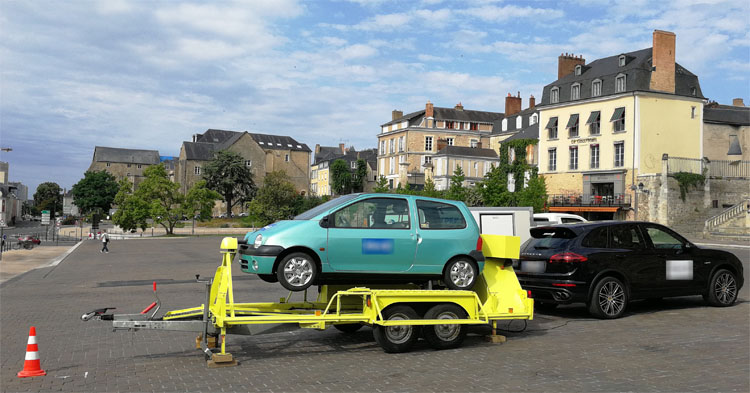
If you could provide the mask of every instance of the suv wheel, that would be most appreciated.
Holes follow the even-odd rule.
[[[443,278],[444,283],[451,289],[456,290],[470,290],[475,284],[479,274],[477,263],[467,257],[459,257],[448,262],[445,268]]]
[[[302,291],[308,288],[316,281],[318,272],[317,266],[312,257],[305,253],[298,252],[287,255],[279,264],[277,268],[277,277],[282,286],[291,291]]]
[[[605,277],[597,283],[592,293],[589,305],[589,312],[594,316],[601,319],[613,319],[621,317],[624,313],[628,300],[628,295],[625,285],[619,279],[612,277]]]
[[[709,282],[708,291],[704,298],[711,306],[720,307],[725,307],[730,306],[737,300],[737,282],[734,274],[728,270],[724,269],[718,269]]]

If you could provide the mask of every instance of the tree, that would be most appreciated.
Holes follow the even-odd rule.
[[[253,219],[257,220],[256,225],[260,226],[277,221],[290,219],[295,215],[295,211],[299,204],[298,195],[295,188],[284,171],[277,171],[266,174],[263,185],[258,190],[255,197],[250,203],[248,207],[249,214]]]
[[[538,139],[519,139],[502,143],[500,149],[500,165],[492,168],[486,175],[480,187],[485,206],[532,206],[535,212],[542,212],[547,199],[546,186],[544,179],[538,176],[537,169],[528,164],[526,157],[528,145],[537,145]],[[508,187],[509,179],[512,179],[515,188],[512,193]]]
[[[222,195],[215,191],[207,188],[206,181],[197,181],[186,194],[185,201],[183,210],[183,214],[189,217],[199,216],[200,219],[207,219],[211,217],[212,209],[216,200],[221,199]]]
[[[352,177],[352,191],[357,192],[362,192],[366,183],[367,179],[367,165],[366,161],[362,159],[358,159],[356,162],[356,168],[354,173]]]
[[[83,214],[87,214],[93,212],[101,212],[105,213],[109,211],[120,188],[114,176],[106,171],[86,171],[83,178],[72,187],[73,201]]]
[[[237,204],[249,202],[253,197],[257,189],[252,177],[252,173],[246,165],[243,157],[234,152],[223,150],[216,153],[213,159],[207,163],[204,167],[203,177],[206,181],[207,188],[216,191],[223,197],[226,204],[226,209],[227,217],[231,217],[232,213],[232,208]]]
[[[149,203],[139,197],[133,195],[131,183],[126,179],[119,181],[119,190],[114,199],[114,203],[119,207],[112,217],[113,222],[125,231],[130,231],[139,228],[144,232],[148,225],[147,221],[150,217],[150,208]]]
[[[446,196],[449,199],[460,201],[464,201],[466,191],[463,185],[464,179],[465,181],[465,176],[461,166],[457,166],[451,179],[451,183],[448,192]]]
[[[435,185],[432,179],[433,178],[428,178],[425,182],[424,188],[422,192],[422,195],[429,197],[440,197],[440,191],[436,190]]]
[[[352,188],[352,174],[346,161],[342,159],[337,159],[331,164],[330,171],[330,176],[332,188],[335,194],[341,195],[350,193]]]
[[[388,183],[387,179],[383,176],[381,175],[378,179],[375,186],[373,190],[373,192],[378,193],[385,193],[389,191]]]
[[[47,182],[39,184],[33,197],[35,206],[39,211],[46,210],[51,210],[50,218],[54,219],[57,213],[61,213],[63,204],[62,201],[62,191],[59,185],[53,182]]]
[[[515,206],[513,194],[508,191],[507,184],[507,173],[500,168],[493,165],[485,176],[485,180],[481,184],[480,188],[485,206]]]

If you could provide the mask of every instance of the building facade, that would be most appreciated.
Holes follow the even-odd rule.
[[[703,146],[704,156],[710,160],[745,161],[750,161],[750,107],[746,107],[741,98],[735,98],[732,106],[709,103],[704,109],[703,121],[704,125],[703,140]]]
[[[432,170],[428,172],[431,176],[435,185],[435,190],[447,190],[450,186],[452,177],[459,166],[463,172],[465,178],[463,184],[466,187],[474,186],[483,180],[484,176],[489,172],[492,166],[498,166],[500,161],[497,152],[491,149],[479,148],[474,148],[462,146],[442,146],[434,156],[431,164]]]
[[[357,161],[361,159],[364,160],[367,166],[367,172],[366,177],[363,182],[363,192],[371,192],[374,188],[377,177],[376,167],[377,157],[377,149],[365,149],[357,152],[353,147],[346,149],[343,143],[337,147],[328,147],[316,145],[314,162],[311,168],[311,176],[310,191],[312,195],[319,196],[330,196],[334,194],[332,187],[330,168],[334,161],[340,159],[345,161],[352,172],[356,171]]]
[[[123,179],[128,179],[136,188],[142,179],[144,170],[151,165],[158,165],[160,162],[158,151],[154,150],[130,149],[96,146],[91,164],[87,171],[105,171],[111,174],[119,181]]]
[[[558,59],[558,80],[544,87],[542,101],[539,107],[539,171],[545,178],[550,199],[548,204],[550,211],[576,212],[593,219],[624,218],[631,216],[633,189],[639,175],[655,174],[661,171],[661,158],[663,154],[688,158],[703,158],[702,144],[704,99],[697,77],[675,62],[675,37],[673,33],[656,30],[653,34],[653,47],[599,59],[587,65],[584,58],[571,55],[561,55]]]

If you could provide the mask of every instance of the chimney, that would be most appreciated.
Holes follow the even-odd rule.
[[[398,110],[393,110],[392,113],[392,120],[396,120],[403,117],[403,112]]]
[[[428,100],[428,101],[426,104],[425,117],[428,118],[434,118],[434,108],[432,103]]]
[[[193,134],[192,137],[192,142],[197,142],[198,136],[200,134]]]
[[[565,76],[569,74],[573,73],[576,65],[585,65],[585,59],[581,56],[576,56],[573,54],[564,53],[566,54],[561,54],[558,58],[558,80]]]
[[[437,150],[435,151],[439,152],[440,151],[447,146],[447,140],[443,138],[441,138],[437,140],[437,146],[436,144]]]
[[[743,99],[744,98],[734,98],[732,102],[733,107],[734,106],[743,107],[745,106]]]
[[[509,92],[505,102],[505,117],[513,115],[521,111],[521,104],[522,106],[520,95],[520,91],[519,96],[513,97]]]
[[[346,150],[345,145],[344,143],[340,143],[339,146],[339,148],[342,153],[342,154],[346,154]]]
[[[650,89],[675,94],[675,45],[676,37],[674,33],[660,30],[654,30],[653,35],[652,62],[652,68],[650,84]]]
[[[454,108],[456,110],[460,110],[461,112],[464,108],[461,103],[460,101]]]
[[[315,147],[315,152],[316,156],[320,151],[320,147],[321,148],[320,144],[316,144]]]
[[[529,102],[529,108],[534,108],[535,106],[535,97],[532,95],[530,95]]]

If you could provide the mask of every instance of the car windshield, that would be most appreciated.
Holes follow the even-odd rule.
[[[332,199],[329,201],[315,207],[294,217],[294,220],[309,220],[326,211],[336,206],[340,205],[349,201],[361,195],[362,194],[349,194]]]

